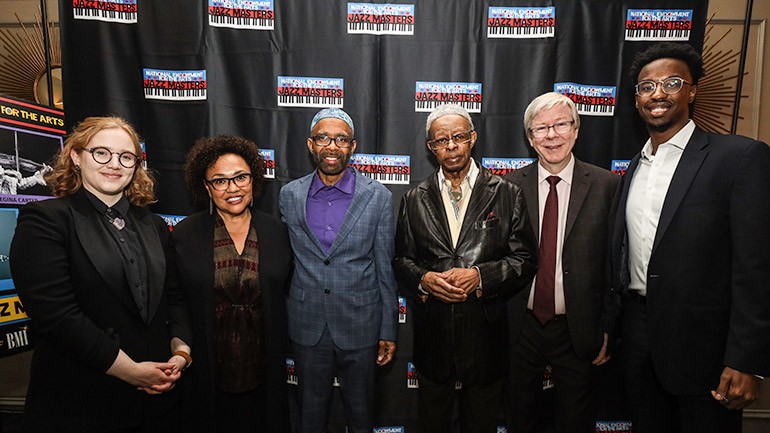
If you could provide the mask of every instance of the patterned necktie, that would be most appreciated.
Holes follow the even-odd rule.
[[[548,176],[547,180],[550,186],[544,210],[539,249],[538,271],[536,277],[533,307],[533,313],[540,323],[544,324],[554,317],[555,313],[554,291],[555,285],[556,249],[558,228],[558,197],[556,185],[561,179],[557,176]]]

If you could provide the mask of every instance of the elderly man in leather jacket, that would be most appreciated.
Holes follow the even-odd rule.
[[[517,186],[479,166],[470,155],[478,137],[468,112],[459,105],[443,104],[429,114],[426,125],[427,147],[434,155],[441,168],[404,195],[401,202],[397,226],[394,267],[401,291],[412,301],[415,320],[413,359],[419,377],[418,406],[418,430],[424,433],[450,431],[456,382],[461,382],[460,417],[463,432],[495,432],[506,368],[506,336],[505,299],[529,285],[536,271],[536,241],[530,227],[523,193]]]

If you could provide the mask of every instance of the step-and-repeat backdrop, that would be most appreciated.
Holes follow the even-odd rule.
[[[267,184],[257,206],[278,216],[277,199],[280,186],[315,169],[305,146],[310,120],[321,107],[341,107],[354,118],[358,148],[350,164],[389,187],[397,205],[402,194],[437,169],[425,143],[426,114],[442,102],[458,102],[471,112],[479,137],[473,156],[493,172],[503,174],[535,161],[522,126],[524,109],[533,98],[550,90],[568,95],[577,105],[583,125],[574,151],[578,158],[622,174],[630,158],[640,149],[647,135],[633,105],[633,78],[626,74],[633,55],[657,41],[678,41],[702,48],[708,2],[696,0],[528,0],[401,0],[358,2],[335,0],[163,0],[67,0],[60,2],[66,123],[55,128],[68,130],[86,116],[116,114],[132,122],[143,137],[148,166],[156,172],[160,200],[153,208],[172,224],[195,210],[188,200],[181,169],[187,151],[198,137],[228,133],[254,139],[268,163]],[[418,378],[411,363],[412,334],[409,304],[400,298],[400,338],[397,359],[380,372],[378,432],[414,432]],[[602,368],[600,420],[596,431],[630,432],[616,359]],[[45,159],[37,156],[60,146],[59,138],[40,138],[40,150],[25,149],[33,158],[0,150],[1,166],[30,159],[29,172]],[[12,287],[3,259],[13,226],[4,222],[0,240],[0,283]],[[339,397],[333,407],[332,431],[345,431]],[[0,216],[14,222],[16,205],[5,201]],[[297,384],[292,358],[287,358],[288,382]],[[0,130],[3,150],[10,142],[11,127]],[[554,386],[546,370],[543,388]],[[546,416],[541,430],[552,429]]]

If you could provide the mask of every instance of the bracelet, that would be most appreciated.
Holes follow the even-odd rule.
[[[182,370],[183,371],[184,371],[191,366],[192,362],[192,360],[191,355],[184,351],[176,351],[172,353],[172,356],[179,356],[185,359],[186,363],[186,364]]]

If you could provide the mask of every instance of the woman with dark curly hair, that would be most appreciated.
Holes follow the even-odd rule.
[[[23,422],[25,432],[139,432],[170,431],[176,427],[179,396],[175,384],[191,361],[189,343],[192,337],[187,306],[181,291],[166,288],[166,252],[170,234],[164,221],[143,207],[155,200],[153,181],[143,166],[139,138],[133,127],[118,117],[90,117],[79,123],[67,139],[47,180],[57,198],[22,206],[10,252],[12,276],[20,297],[31,320],[36,340]]]
[[[185,407],[191,412],[185,417],[196,430],[238,432],[282,432],[288,430],[288,409],[286,379],[287,318],[284,293],[291,273],[292,256],[286,227],[278,219],[253,209],[253,202],[262,190],[265,163],[255,143],[240,137],[223,135],[198,140],[188,154],[184,168],[186,182],[196,202],[208,205],[208,209],[184,219],[173,230],[176,277],[172,284],[181,287],[186,293],[193,319],[193,330],[196,343],[196,366],[191,371],[191,381],[185,394]]]

